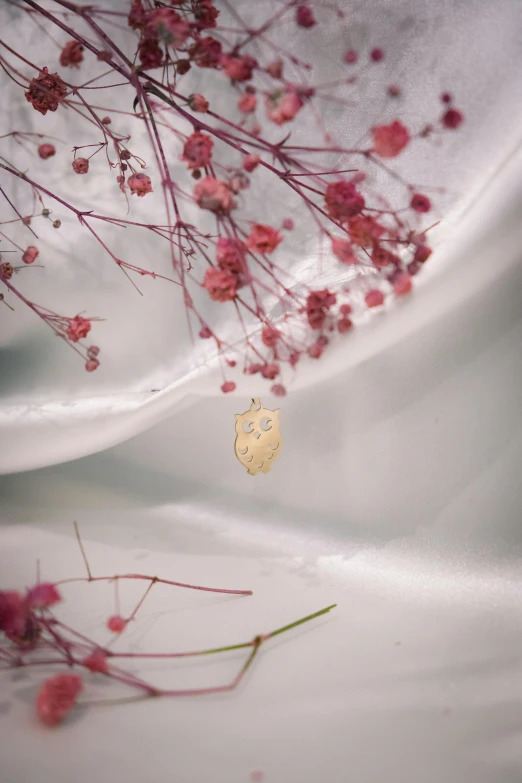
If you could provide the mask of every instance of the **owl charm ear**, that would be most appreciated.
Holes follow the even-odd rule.
[[[236,430],[235,451],[238,461],[246,468],[249,475],[255,475],[259,472],[268,473],[280,452],[282,440],[280,430],[279,418],[280,408],[273,411],[264,407],[259,398],[252,398],[250,409],[241,414],[235,414],[236,424]],[[256,416],[247,417],[251,411],[256,412]],[[244,424],[248,424],[251,428],[245,431]],[[238,426],[239,421],[244,421],[243,427]],[[263,416],[258,412],[263,410]]]

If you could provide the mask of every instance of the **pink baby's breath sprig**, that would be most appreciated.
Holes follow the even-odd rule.
[[[176,652],[116,652],[108,645],[100,645],[58,618],[56,611],[63,599],[63,589],[72,582],[104,582],[118,585],[134,580],[142,580],[148,585],[129,616],[120,615],[118,596],[116,610],[106,621],[107,628],[113,634],[122,636],[129,624],[135,622],[139,611],[155,585],[161,585],[240,596],[252,595],[251,590],[237,590],[193,585],[141,574],[117,574],[110,576],[93,576],[76,522],[75,532],[87,573],[87,577],[76,577],[54,583],[40,583],[24,592],[12,591],[0,591],[0,669],[19,669],[27,666],[38,667],[61,666],[64,670],[42,681],[36,697],[35,708],[39,720],[50,728],[61,723],[77,705],[110,704],[152,697],[201,696],[228,692],[238,687],[257,655],[261,646],[273,638],[305,623],[324,615],[334,608],[334,604],[266,634],[260,634],[249,640],[235,644],[207,649]],[[248,651],[248,656],[231,682],[210,687],[174,689],[157,687],[121,666],[127,660],[132,660],[135,667],[139,662],[153,659],[172,660],[241,651]],[[81,675],[82,671],[104,677],[138,691],[139,695],[98,702],[83,700],[82,694],[90,687]]]
[[[144,276],[176,283],[191,333],[213,345],[223,370],[222,392],[231,393],[237,386],[228,373],[241,371],[264,378],[276,396],[286,393],[285,374],[296,367],[301,356],[319,359],[334,339],[347,339],[366,311],[413,292],[413,280],[432,256],[425,221],[438,210],[433,189],[409,182],[395,166],[416,146],[458,130],[465,118],[450,92],[441,93],[441,114],[415,123],[401,116],[402,85],[383,81],[382,90],[394,112],[378,116],[363,136],[341,145],[323,107],[333,104],[359,111],[353,90],[363,71],[373,80],[385,80],[388,54],[375,40],[366,49],[347,44],[352,35],[344,10],[333,3],[285,0],[262,15],[263,3],[255,4],[255,24],[240,11],[210,0],[163,4],[145,0],[131,0],[116,40],[111,16],[102,8],[55,0],[44,6],[37,0],[25,0],[26,24],[44,31],[59,48],[49,62],[31,62],[27,53],[0,39],[0,75],[15,85],[32,116],[72,112],[84,122],[85,139],[74,146],[70,172],[79,182],[100,183],[92,192],[116,187],[124,213],[119,217],[80,207],[45,179],[0,157],[3,179],[0,193],[21,231],[37,233],[23,215],[41,215],[59,229],[63,220],[47,204],[72,215],[109,258],[139,290],[135,277]],[[82,347],[94,320],[80,314],[63,318],[30,301],[13,281],[17,268],[3,258],[0,273],[4,299],[25,304],[83,357],[88,373],[99,368],[98,346]],[[339,72],[326,80],[314,77],[314,64],[288,48],[277,34],[280,26],[292,27],[305,52],[333,16],[336,28],[346,24],[346,35],[337,52]],[[167,274],[132,264],[103,229],[129,227],[160,240],[172,270]],[[16,128],[4,136],[51,166],[60,158],[42,125],[41,134]],[[289,262],[305,225],[315,254],[311,285],[297,285]],[[227,308],[242,337],[243,362],[237,363],[217,324]],[[266,217],[264,205],[276,190],[292,200],[293,216]],[[32,264],[41,249],[34,239],[23,241],[23,264]],[[145,132],[147,154],[136,154],[132,131],[139,123]],[[132,92],[128,111],[116,101],[123,87]],[[140,218],[139,212],[148,204],[155,204],[154,222]],[[341,298],[341,281],[348,271],[355,282]],[[315,140],[299,145],[300,131],[314,129]],[[81,78],[87,62],[100,70],[93,78]],[[280,318],[275,324],[268,309],[277,301]],[[8,193],[7,182],[17,180],[26,186]],[[379,173],[379,190],[372,184],[371,173]],[[227,96],[234,111],[222,110]],[[214,74],[202,83],[196,75]],[[122,128],[115,131],[115,115]]]

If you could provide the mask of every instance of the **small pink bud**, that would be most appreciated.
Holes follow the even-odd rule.
[[[118,615],[113,615],[115,616],[111,616],[107,622],[107,626],[109,630],[117,634],[122,633],[128,623],[125,619]]]
[[[96,359],[91,358],[86,362],[85,367],[86,371],[88,372],[92,372],[96,370],[99,366],[100,362]]]
[[[450,129],[454,129],[458,128],[463,121],[464,118],[462,113],[458,110],[450,107],[442,117],[442,123],[445,128]]]
[[[358,54],[355,50],[351,49],[346,51],[343,58],[345,63],[350,64],[354,64],[357,62],[358,58]]]
[[[368,307],[372,308],[380,306],[384,303],[385,298],[383,294],[380,290],[376,289],[371,289],[365,296],[365,301]]]
[[[286,218],[283,220],[282,227],[283,229],[288,231],[293,229],[295,224],[294,225],[294,221],[290,218]]]
[[[244,158],[243,163],[243,167],[247,172],[251,172],[255,170],[258,166],[261,159],[259,155],[253,154],[249,154]]]
[[[345,333],[351,329],[353,325],[353,324],[350,318],[345,317],[339,320],[337,326],[339,333]]]
[[[415,193],[412,197],[410,204],[411,208],[418,213],[425,213],[431,210],[431,203],[429,198],[422,194]]]
[[[222,393],[228,393],[233,392],[236,388],[236,384],[231,381],[227,381],[222,384],[221,389]]]
[[[209,102],[205,99],[203,95],[199,94],[191,94],[188,99],[188,104],[191,109],[195,112],[206,113],[209,108]]]
[[[274,384],[271,388],[271,392],[276,396],[277,396],[281,397],[286,395],[286,388],[281,384]]]
[[[37,248],[33,246],[29,246],[23,253],[22,258],[23,263],[28,264],[32,264],[35,260],[39,253]]]

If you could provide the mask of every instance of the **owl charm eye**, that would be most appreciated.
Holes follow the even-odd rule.
[[[265,408],[259,398],[253,398],[250,409],[241,414],[236,414],[236,433],[235,450],[237,458],[242,465],[246,468],[249,475],[255,475],[259,472],[268,473],[280,453],[282,441],[279,424],[279,409],[273,410]]]

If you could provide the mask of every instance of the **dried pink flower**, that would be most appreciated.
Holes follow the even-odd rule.
[[[39,254],[39,252],[37,248],[33,246],[29,246],[23,253],[22,258],[23,263],[28,264],[32,264],[35,260]]]
[[[131,7],[128,17],[128,25],[133,29],[142,29],[145,25],[146,19],[146,15],[142,5],[141,0],[134,0]]]
[[[188,169],[193,169],[208,166],[211,160],[214,143],[210,136],[201,132],[194,132],[186,141],[183,150],[182,160],[188,161]]]
[[[181,18],[177,12],[171,9],[163,7],[146,13],[146,28],[151,31],[161,40],[166,44],[178,48],[182,47],[189,36],[191,31],[189,23]]]
[[[196,184],[194,191],[194,197],[199,207],[216,213],[227,214],[236,206],[230,189],[226,183],[211,176],[207,176]]]
[[[93,673],[105,673],[108,671],[107,656],[102,650],[97,649],[82,661],[83,665]]]
[[[368,307],[371,308],[377,307],[383,304],[385,299],[384,294],[380,290],[376,289],[370,289],[365,296],[365,301]]]
[[[419,213],[425,213],[431,210],[431,204],[430,199],[426,196],[422,194],[417,193],[412,196],[410,203],[410,207],[415,211]]]
[[[135,194],[139,197],[143,197],[147,194],[153,192],[150,176],[142,173],[137,173],[129,177],[128,181],[128,185],[131,191],[131,194]]]
[[[246,256],[246,245],[240,240],[235,238],[219,237],[216,247],[216,255],[218,266],[223,270],[235,275],[245,274],[247,270],[245,258]]]
[[[84,174],[88,173],[89,167],[89,161],[85,158],[81,157],[75,159],[72,163],[72,167],[75,173],[80,174]]]
[[[280,333],[277,329],[270,325],[265,325],[262,330],[261,338],[265,346],[270,347],[275,347],[280,337]]]
[[[44,115],[49,111],[54,112],[63,101],[67,92],[67,88],[64,82],[57,73],[49,73],[46,66],[40,72],[39,76],[32,79],[29,85],[29,89],[25,94],[27,101],[30,102],[35,109]]]
[[[316,24],[316,20],[311,9],[306,4],[302,4],[297,6],[296,13],[296,21],[299,26],[307,29],[312,27]]]
[[[41,159],[45,160],[55,155],[56,150],[53,144],[45,143],[38,146],[38,154]]]
[[[365,205],[365,199],[352,182],[342,180],[329,184],[326,189],[325,200],[328,213],[333,219],[342,222],[347,220],[353,217],[362,211]]]
[[[250,154],[244,157],[243,164],[244,169],[248,172],[252,172],[256,169],[261,159],[259,155],[255,154]]]
[[[27,608],[24,600],[20,593],[13,591],[0,591],[0,630],[6,634],[18,636],[22,635],[26,626],[27,616]]]
[[[331,241],[332,252],[341,263],[348,264],[357,264],[358,261],[350,241],[340,237],[333,237]]]
[[[237,290],[237,280],[235,276],[229,272],[215,267],[209,267],[206,271],[204,277],[203,286],[208,292],[212,301],[224,302],[232,300],[236,296]]]
[[[257,61],[249,55],[236,56],[232,55],[222,55],[220,61],[223,72],[233,81],[242,82],[252,79],[253,70],[257,65]]]
[[[250,113],[254,112],[257,106],[257,96],[252,93],[247,93],[242,96],[238,103],[238,107],[241,112],[246,113]]]
[[[227,381],[222,384],[221,389],[222,392],[227,393],[233,392],[236,388],[236,384],[231,381]]]
[[[194,7],[194,13],[196,21],[196,25],[197,29],[201,30],[215,27],[217,18],[220,12],[217,8],[215,8],[211,0],[198,0]]]
[[[282,237],[277,230],[268,225],[256,223],[252,227],[247,239],[247,244],[250,249],[262,253],[269,253],[273,252],[282,240]]]
[[[91,329],[91,323],[89,319],[83,318],[81,315],[77,315],[69,321],[69,325],[66,331],[66,334],[69,340],[73,342],[77,342],[81,339],[85,338]]]
[[[390,283],[392,284],[394,292],[397,296],[405,295],[411,292],[413,286],[411,276],[406,272],[402,270],[398,270],[390,277]]]
[[[43,682],[39,690],[36,701],[36,709],[39,719],[48,726],[54,726],[61,722],[74,706],[76,704],[77,698],[83,687],[82,679],[78,675],[66,674],[59,674]]]
[[[14,269],[9,262],[0,262],[0,277],[6,280],[10,280],[14,273]]]
[[[283,61],[279,59],[267,65],[266,69],[269,75],[275,79],[279,79],[282,77],[283,69]]]
[[[338,332],[342,334],[345,333],[351,329],[353,325],[353,323],[350,318],[343,317],[337,323]]]
[[[321,329],[325,323],[327,311],[336,303],[336,295],[331,292],[327,289],[311,291],[308,296],[306,302],[306,312],[308,322],[312,329]]]
[[[209,36],[204,38],[200,38],[189,50],[189,54],[196,65],[203,68],[218,68],[221,60],[222,50],[221,42]]]
[[[188,99],[188,104],[192,111],[202,113],[206,113],[209,108],[209,102],[205,99],[203,95],[199,94],[191,94]]]
[[[28,591],[26,595],[26,605],[32,609],[37,609],[52,606],[62,600],[60,595],[54,584],[50,583],[41,583],[30,589]]]
[[[71,66],[78,67],[80,62],[84,60],[83,51],[84,47],[78,40],[72,40],[66,43],[61,52],[59,60],[60,64],[64,67]]]
[[[159,45],[158,38],[151,34],[149,34],[142,37],[138,49],[141,65],[142,63],[143,68],[150,69],[159,67],[163,61],[163,52]]]
[[[100,363],[99,360],[93,358],[89,358],[86,363],[85,366],[86,371],[89,372],[95,371],[99,366]]]
[[[286,394],[286,388],[281,384],[274,384],[271,388],[271,392],[276,396],[285,396]]]
[[[406,147],[410,140],[410,134],[406,127],[399,121],[395,120],[391,124],[378,126],[372,129],[373,143],[373,152],[383,158],[391,158],[395,157]]]
[[[266,96],[265,101],[266,113],[268,118],[277,125],[281,125],[294,119],[294,118],[303,105],[302,100],[295,89],[287,89],[285,90],[278,90]]]
[[[362,247],[370,246],[374,243],[379,240],[380,236],[385,232],[385,228],[381,225],[372,217],[368,215],[359,214],[353,217],[348,220],[348,231],[352,242]]]
[[[321,335],[316,341],[316,342],[312,344],[308,350],[308,353],[311,358],[319,359],[324,351],[329,342],[328,338],[324,335]]]
[[[432,249],[425,245],[419,245],[416,249],[414,255],[414,261],[423,264],[429,258],[432,253]]]
[[[262,366],[261,371],[262,376],[266,379],[270,380],[274,380],[276,378],[280,371],[279,365],[273,362],[272,363],[268,363]]]
[[[293,230],[294,226],[295,226],[294,221],[290,218],[285,218],[282,223],[282,228],[285,230]]]
[[[450,129],[454,129],[458,128],[463,121],[464,118],[462,113],[458,110],[453,108],[449,108],[445,113],[442,118],[442,123],[445,128]]]

